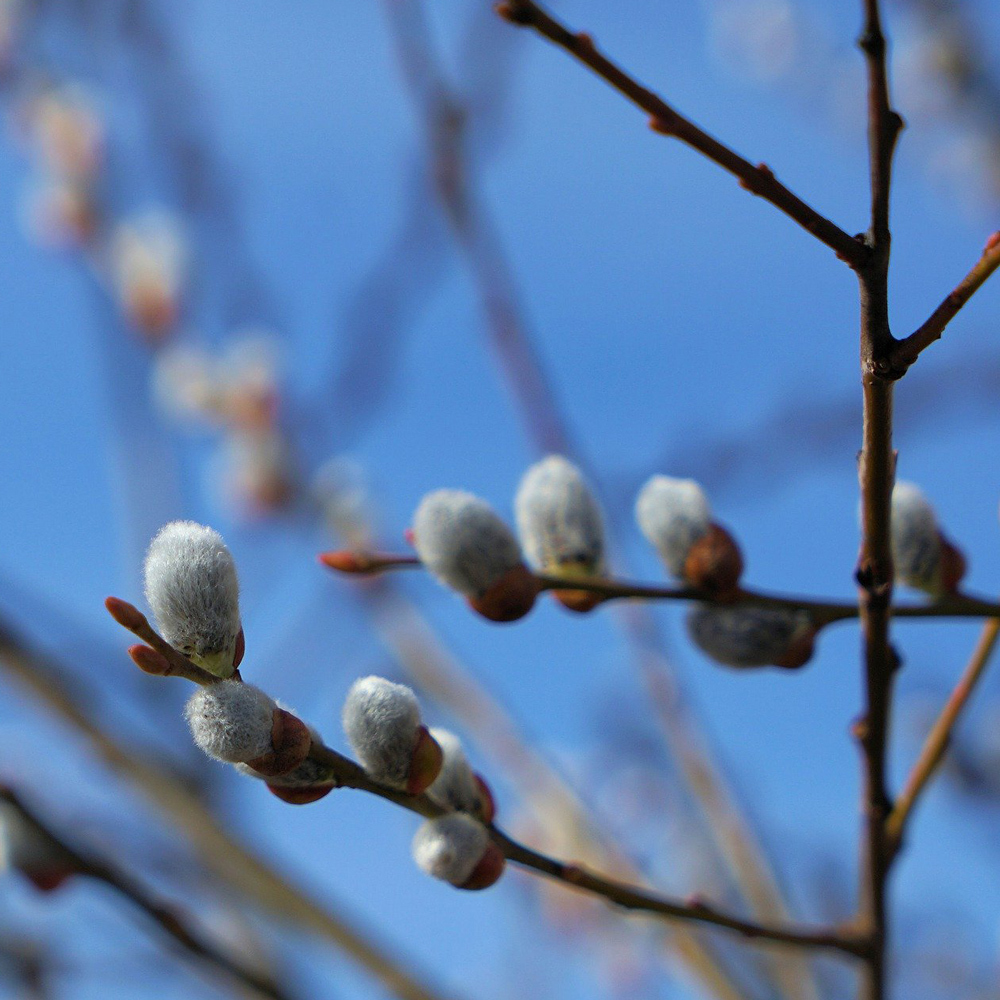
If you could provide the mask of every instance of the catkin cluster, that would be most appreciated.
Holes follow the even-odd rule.
[[[217,678],[198,689],[187,702],[185,716],[196,744],[210,757],[233,765],[243,773],[264,780],[275,796],[299,805],[317,800],[337,786],[336,773],[309,755],[314,742],[322,743],[318,734],[259,688],[242,680],[237,669],[243,648],[238,603],[238,586],[234,561],[218,533],[191,522],[175,522],[166,526],[153,540],[146,561],[146,594],[164,638],[170,645]],[[415,797],[425,794],[445,815],[425,821],[414,838],[413,853],[418,865],[428,873],[463,888],[478,889],[492,885],[501,875],[506,861],[488,833],[494,812],[493,798],[484,781],[471,770],[458,738],[447,730],[426,728],[412,689],[372,675],[355,681],[348,693],[342,711],[343,730],[363,769],[374,782]]]

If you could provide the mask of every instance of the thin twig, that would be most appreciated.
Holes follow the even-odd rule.
[[[955,728],[960,717],[983,675],[1000,636],[1000,621],[994,619],[986,624],[960,680],[952,692],[928,735],[915,764],[909,775],[886,824],[886,834],[895,852],[902,844],[909,818],[919,798],[936,772],[949,747]]]
[[[868,80],[868,129],[871,219],[866,241],[872,253],[870,262],[859,271],[861,310],[861,363],[864,411],[862,449],[859,472],[862,507],[862,542],[858,565],[859,607],[864,639],[865,711],[856,728],[864,762],[863,814],[865,818],[861,852],[861,917],[870,941],[862,992],[866,1000],[884,1000],[888,927],[886,896],[891,857],[885,834],[885,821],[891,809],[886,779],[886,758],[890,724],[893,678],[898,662],[889,637],[893,575],[890,536],[890,502],[896,462],[892,447],[893,383],[886,378],[894,342],[888,318],[888,275],[891,241],[889,222],[892,157],[903,121],[891,106],[886,65],[886,41],[882,30],[878,0],[864,0],[864,27],[858,43],[865,55]]]
[[[867,943],[853,928],[813,929],[791,926],[779,927],[760,924],[731,915],[700,900],[685,901],[655,894],[590,872],[578,865],[558,861],[524,846],[492,825],[489,831],[493,840],[510,861],[623,907],[672,920],[705,924],[734,932],[742,936],[801,948],[826,948],[857,957],[866,953]],[[370,778],[358,764],[323,744],[314,742],[309,755],[311,759],[335,776],[338,786],[352,788],[373,794],[427,818],[436,818],[449,812],[425,795],[414,796],[383,785]]]
[[[914,333],[896,342],[892,352],[892,367],[901,374],[914,363],[921,352],[941,337],[946,326],[1000,265],[1000,231],[990,237],[979,260],[962,280],[929,317]]]
[[[573,589],[601,595],[605,600],[678,601],[693,601],[730,606],[742,605],[804,611],[808,613],[815,624],[822,626],[859,617],[859,605],[797,596],[778,595],[754,589],[742,588],[724,597],[687,587],[667,587],[609,578],[566,578],[544,574],[534,574],[541,591]],[[954,593],[940,596],[933,603],[895,606],[891,611],[894,616],[905,618],[1000,618],[1000,603],[966,593]],[[418,557],[345,552],[323,553],[320,560],[323,564],[342,572],[361,575],[396,570],[424,568]],[[362,568],[344,568],[345,564],[353,560]]]
[[[582,62],[628,99],[650,115],[652,128],[659,133],[676,138],[692,147],[739,179],[741,186],[766,200],[790,217],[811,234],[835,251],[838,257],[856,269],[866,265],[870,256],[868,248],[803,201],[778,180],[766,164],[753,164],[704,131],[598,51],[591,36],[571,31],[531,0],[508,0],[497,5],[498,13],[512,23],[531,27]]]
[[[158,901],[130,875],[118,867],[70,844],[26,805],[22,798],[10,788],[0,786],[0,800],[15,809],[23,821],[31,827],[35,836],[52,846],[76,873],[101,881],[128,900],[186,950],[210,967],[216,969],[257,994],[277,1000],[289,1000],[289,994],[271,978],[237,960],[190,928],[186,919],[176,908],[171,908]]]

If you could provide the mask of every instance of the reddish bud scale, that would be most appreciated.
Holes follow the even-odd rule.
[[[479,774],[474,774],[473,778],[479,793],[479,818],[485,824],[491,824],[495,818],[496,812],[495,801],[490,788],[483,778]]]
[[[738,545],[726,529],[717,524],[713,523],[707,532],[693,544],[688,552],[683,569],[684,580],[694,588],[719,598],[735,595],[744,567],[744,561]]]
[[[115,597],[108,597],[105,602],[105,606],[115,621],[130,631],[135,631],[144,627],[148,624],[144,615],[133,605]]]
[[[945,536],[939,533],[941,548],[941,586],[943,593],[954,594],[967,571],[967,562],[963,553]]]
[[[265,785],[271,793],[286,803],[296,805],[303,805],[312,803],[326,796],[337,786],[333,784],[324,784],[301,787],[285,787],[269,784]]]
[[[238,668],[244,658],[245,652],[245,634],[242,625],[237,636],[234,655],[233,664],[234,668]]]
[[[171,674],[173,669],[171,664],[163,655],[149,647],[141,644],[137,644],[128,648],[128,654],[139,668],[148,674],[165,676]]]
[[[459,887],[466,890],[479,890],[487,888],[496,883],[503,874],[506,863],[506,859],[496,844],[490,841],[482,857],[476,865],[468,879]]]
[[[25,871],[23,873],[38,890],[46,893],[54,891],[63,885],[75,872],[70,868],[48,868],[43,870]]]
[[[373,562],[369,555],[343,550],[321,553],[318,557],[319,561],[324,565],[338,572],[350,574],[365,574],[373,571]]]
[[[786,669],[798,669],[810,661],[814,652],[817,629],[808,629],[796,637],[782,657],[775,662],[775,666]]]
[[[306,725],[298,718],[285,710],[278,708],[274,710],[271,736],[272,752],[246,762],[248,766],[262,775],[273,776],[284,774],[301,764],[308,755],[312,742],[312,737]]]
[[[1000,231],[993,233],[988,239],[985,245],[984,252],[988,252],[994,249],[998,246],[1000,246]]]
[[[552,595],[555,600],[568,610],[578,613],[586,613],[592,610],[604,600],[603,596],[595,592],[580,590],[553,590]]]
[[[467,599],[470,606],[485,618],[497,622],[511,622],[524,617],[533,607],[539,591],[539,585],[534,575],[525,565],[521,564],[509,570],[483,594],[477,597]]]
[[[417,730],[417,735],[406,786],[407,794],[418,795],[427,790],[440,773],[444,758],[442,749],[429,732],[426,726],[420,725]]]

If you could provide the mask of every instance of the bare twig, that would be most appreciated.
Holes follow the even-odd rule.
[[[867,1000],[884,1000],[888,927],[886,893],[891,857],[885,835],[885,821],[892,808],[885,778],[893,679],[898,660],[889,640],[893,570],[890,539],[890,507],[895,461],[892,445],[893,383],[884,376],[891,369],[890,358],[893,343],[888,314],[888,272],[890,252],[889,208],[892,156],[903,121],[891,107],[886,67],[886,42],[882,31],[878,0],[864,0],[864,28],[858,43],[865,55],[868,79],[868,133],[871,205],[871,223],[865,240],[873,256],[859,272],[861,308],[861,362],[864,412],[862,449],[859,472],[862,507],[862,540],[857,572],[860,615],[864,637],[865,711],[856,728],[864,762],[863,812],[865,819],[861,855],[861,914],[869,939],[863,995]]]
[[[856,269],[866,265],[870,255],[869,248],[823,216],[780,183],[766,164],[755,165],[704,131],[598,51],[591,36],[583,33],[574,33],[531,0],[508,0],[496,6],[500,15],[513,23],[531,27],[582,62],[627,98],[651,116],[651,125],[655,131],[681,140],[738,178],[743,187],[774,205],[822,242],[833,249],[840,258]]]
[[[130,875],[118,867],[70,844],[42,819],[10,788],[0,786],[0,800],[11,806],[32,829],[34,835],[53,847],[63,857],[76,873],[93,878],[106,884],[119,895],[127,899],[183,948],[208,966],[217,970],[259,995],[278,1000],[288,1000],[290,995],[270,977],[246,965],[208,941],[191,928],[182,914],[158,901]]]
[[[989,238],[980,259],[963,279],[930,316],[914,333],[896,343],[892,352],[893,369],[901,373],[914,363],[921,352],[941,337],[946,326],[1000,265],[1000,231]]]
[[[722,598],[715,594],[686,587],[667,587],[609,578],[573,578],[572,589],[601,595],[605,600],[678,601],[693,601],[731,606],[743,605],[805,611],[810,615],[814,623],[821,626],[859,617],[859,605],[797,596],[782,596],[744,587]],[[1000,618],[1000,603],[963,593],[941,595],[933,603],[895,606],[891,611],[894,616],[906,618]],[[342,572],[361,575],[394,570],[424,568],[418,557],[343,551],[323,554],[319,559],[324,565]],[[534,574],[541,591],[567,589],[567,578],[542,574]]]
[[[941,713],[933,725],[916,762],[908,777],[886,824],[887,836],[894,850],[898,850],[902,843],[910,816],[919,798],[936,772],[949,747],[954,730],[960,717],[983,675],[1000,636],[1000,621],[994,619],[986,624],[960,680],[950,695]]]

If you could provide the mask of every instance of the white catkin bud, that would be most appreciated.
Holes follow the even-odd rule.
[[[348,741],[366,772],[378,781],[400,788],[406,787],[417,738],[417,730],[421,723],[420,708],[414,692],[408,687],[377,676],[369,676],[356,681],[349,690],[342,712],[343,727]]]
[[[683,578],[685,561],[692,545],[708,531],[711,525],[711,511],[705,494],[697,482],[656,475],[649,479],[640,491],[635,508],[637,522],[643,534],[656,549],[670,573],[677,578]]]
[[[227,677],[233,673],[238,637],[241,630],[238,581],[234,561],[221,536],[213,529],[188,521],[176,521],[168,524],[157,534],[150,545],[145,562],[145,594],[164,639],[194,662],[218,676]]]
[[[417,553],[428,570],[441,582],[468,597],[480,597],[507,572],[523,562],[517,541],[507,526],[487,502],[465,491],[442,489],[425,496],[414,515],[413,528]]]
[[[488,834],[483,825],[464,813],[455,813],[425,822],[417,829],[412,845],[413,856],[418,866],[427,874],[460,887],[467,882],[484,854],[488,845]]]
[[[430,733],[442,750],[443,758],[441,769],[437,777],[427,790],[427,795],[442,808],[469,813],[476,813],[480,806],[480,792],[459,738],[449,731],[442,728],[432,727]]]
[[[917,486],[907,482],[899,482],[894,485],[891,503],[891,546],[896,579],[908,586],[933,593],[939,589],[941,570],[941,538],[934,509]]]
[[[552,455],[530,467],[522,478],[515,500],[516,518],[519,536],[529,563],[536,570],[561,574],[599,574],[604,568],[604,532],[601,510],[582,475],[575,465],[559,455]]]
[[[255,686],[236,680],[227,680],[205,686],[195,692],[186,705],[185,714],[195,742],[209,757],[231,763],[241,763],[259,758],[272,750],[271,738],[274,712],[278,705],[264,692]]]
[[[811,620],[806,612],[778,607],[727,606],[695,604],[687,616],[687,627],[692,640],[700,649],[717,662],[734,667],[755,667],[775,664],[787,655],[795,642],[811,629]]]

